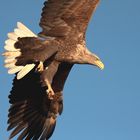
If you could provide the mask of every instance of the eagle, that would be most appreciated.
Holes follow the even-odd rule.
[[[8,74],[15,74],[15,77],[13,81],[13,86],[9,96],[9,102],[11,105],[9,109],[8,118],[8,126],[7,131],[11,130],[11,135],[10,133],[9,139],[11,139],[17,135],[18,136],[17,140],[24,140],[22,139],[31,140],[48,140],[52,135],[54,131],[56,125],[57,117],[62,114],[63,108],[63,90],[65,82],[74,64],[87,64],[99,67],[100,69],[104,69],[104,65],[98,56],[90,52],[86,46],[85,35],[87,27],[92,15],[96,8],[99,3],[99,0],[46,0],[44,4],[39,25],[42,29],[42,31],[36,35],[21,22],[17,22],[17,26],[13,32],[8,33],[8,38],[5,42],[5,46],[4,47],[6,51],[3,54],[5,58],[4,62],[4,66],[8,69]]]

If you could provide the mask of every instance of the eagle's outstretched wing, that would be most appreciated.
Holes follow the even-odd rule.
[[[77,30],[78,32],[85,33],[86,28],[92,14],[99,2],[99,0],[48,0],[43,4],[45,5],[43,9],[42,16],[40,23],[41,28],[42,26],[42,32],[39,34],[42,36],[50,36],[57,37],[69,35],[73,30]]]
[[[36,73],[35,74],[34,69],[24,77],[22,79],[18,80],[15,78],[13,82],[13,86],[10,96],[9,94],[10,103],[12,104],[9,110],[9,118],[8,123],[9,125],[8,130],[14,129],[11,134],[10,139],[12,138],[19,133],[18,140],[28,139],[37,140],[44,140],[49,138],[52,134],[55,128],[57,115],[62,113],[63,107],[63,103],[62,92],[65,81],[72,66],[72,65],[64,63],[56,65],[51,65],[49,68],[51,73],[53,77],[53,81],[52,85],[55,92],[55,93],[59,95],[59,99],[56,101],[48,99],[48,95],[46,91],[47,87],[43,86],[43,85],[40,79],[44,79],[47,74],[47,73],[42,74]],[[53,69],[57,69],[56,73]]]

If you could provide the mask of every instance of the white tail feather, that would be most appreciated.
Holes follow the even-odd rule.
[[[15,63],[6,63],[4,66],[7,68],[11,68],[15,67]]]
[[[11,51],[3,53],[4,56],[9,57],[15,57],[13,58],[20,56],[21,54],[22,53],[18,51],[14,51],[10,52]]]
[[[7,35],[9,39],[16,41],[17,41],[18,36],[13,32],[14,33],[8,33],[8,35]]]
[[[6,46],[8,45],[4,46],[5,50],[10,51],[19,51],[19,49],[17,49],[13,46]]]
[[[28,36],[38,37],[36,36],[38,35],[36,35],[24,25],[20,22],[17,22],[17,25],[18,29],[22,30],[23,31],[27,34],[28,34]]]
[[[5,41],[5,44],[11,46],[15,46],[13,45],[17,42],[11,39],[9,39]]]
[[[8,74],[14,74],[18,72],[24,68],[24,66],[17,66],[8,70]]]
[[[24,66],[22,70],[17,74],[17,79],[21,79],[22,78],[28,73],[35,67],[35,64],[29,64],[25,66]]]
[[[24,33],[22,30],[18,29],[14,29],[14,32],[17,36],[24,37],[27,35],[25,34]]]
[[[14,59],[16,58],[12,58],[10,59],[6,59],[5,58],[4,63],[10,63],[17,60]]]
[[[16,66],[16,57],[17,57],[21,55],[20,49],[16,49],[14,45],[15,45],[16,41],[18,41],[18,37],[37,37],[37,35],[36,35],[24,25],[22,23],[18,22],[17,23],[17,28],[13,30],[15,31],[7,34],[8,38],[5,42],[5,46],[4,47],[6,51],[6,52],[2,54],[6,57],[4,63],[5,61],[5,67],[8,68],[9,68],[8,73],[11,74],[18,73],[17,75],[17,79],[21,79],[22,78],[28,73],[35,67],[35,64],[28,64],[24,66]]]

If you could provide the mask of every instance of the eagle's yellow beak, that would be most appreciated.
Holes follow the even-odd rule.
[[[92,53],[92,64],[98,67],[102,70],[104,69],[104,65],[100,58],[95,54]]]
[[[104,69],[104,65],[102,61],[101,63],[101,60],[97,60],[94,62],[94,66],[95,65],[101,69],[102,71]]]

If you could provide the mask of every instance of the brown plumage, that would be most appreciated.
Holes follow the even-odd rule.
[[[27,140],[48,140],[51,136],[54,130],[56,123],[57,116],[62,114],[63,106],[63,96],[62,92],[64,87],[65,82],[71,69],[74,64],[89,64],[97,66],[103,70],[104,65],[97,56],[89,51],[86,47],[85,38],[85,34],[87,27],[89,21],[99,2],[99,0],[49,0],[44,3],[44,7],[42,13],[42,17],[40,21],[40,25],[42,29],[38,36],[33,33],[26,27],[20,23],[17,24],[18,28],[14,30],[14,33],[9,33],[8,35],[9,39],[5,42],[6,44],[5,48],[7,51],[2,55],[6,55],[5,66],[9,68],[9,74],[16,73],[16,76],[13,82],[13,87],[9,96],[10,102],[12,104],[9,110],[8,130],[14,129],[10,135],[10,139],[19,133],[20,133],[18,140],[26,139]]]

